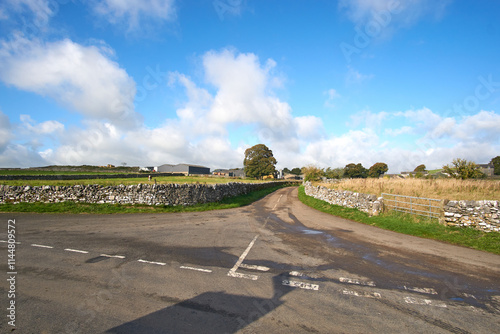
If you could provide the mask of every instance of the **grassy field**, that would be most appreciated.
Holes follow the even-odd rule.
[[[285,186],[284,185],[261,190],[255,191],[248,194],[227,198],[219,202],[202,204],[190,206],[172,206],[124,205],[102,204],[75,203],[71,202],[57,203],[32,203],[0,204],[0,212],[18,212],[41,213],[76,214],[119,214],[142,213],[154,213],[187,212],[217,210],[241,207],[250,204],[275,191]]]
[[[335,184],[321,184],[329,188],[340,190],[346,190],[363,193],[372,194],[379,196],[383,193],[387,193],[410,196],[439,199],[460,200],[500,200],[500,180],[475,180],[441,179],[432,180],[422,179],[377,179],[370,178],[366,179],[347,179]]]
[[[358,222],[405,234],[436,240],[467,247],[498,254],[500,254],[500,232],[484,232],[470,228],[464,228],[450,227],[439,224],[435,219],[431,220],[403,214],[393,213],[385,214],[371,217],[367,214],[358,210],[330,204],[306,195],[303,186],[299,186],[299,199],[305,204],[320,211]]]
[[[173,183],[182,184],[186,183],[193,184],[197,183],[202,184],[212,184],[234,182],[254,183],[261,182],[266,182],[261,180],[246,179],[199,176],[168,176],[155,178],[153,173],[151,182],[147,179],[149,174],[145,174],[144,177],[136,178],[99,179],[69,180],[1,180],[0,185],[21,186],[42,186],[46,185],[53,186],[65,186],[80,185],[97,184],[105,186],[123,185],[148,184],[155,184],[154,178],[158,184],[164,184]]]

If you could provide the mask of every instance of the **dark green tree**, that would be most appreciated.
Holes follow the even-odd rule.
[[[289,172],[292,174],[297,175],[297,176],[302,174],[302,169],[297,167],[298,168],[294,168]]]
[[[247,177],[257,178],[261,178],[268,175],[273,175],[276,171],[275,166],[277,162],[273,155],[272,151],[264,144],[259,144],[249,148],[245,151],[244,166],[245,173]]]
[[[368,172],[368,176],[372,178],[379,178],[380,176],[388,171],[388,165],[384,163],[378,162],[371,166]]]
[[[324,170],[324,176],[329,179],[340,179],[343,177],[344,173],[344,169],[342,168],[333,168],[328,167],[328,168]]]
[[[494,168],[494,174],[496,175],[500,175],[500,156],[497,156],[491,160],[491,164],[493,164]]]
[[[368,170],[362,166],[361,162],[357,164],[352,163],[347,165],[344,168],[344,177],[349,178],[366,178],[368,175]]]
[[[414,169],[414,172],[418,172],[416,173],[420,172],[422,173],[426,171],[426,166],[423,164],[422,164],[418,166]]]
[[[291,172],[288,168],[284,167],[286,168],[283,168],[283,174],[290,174]]]

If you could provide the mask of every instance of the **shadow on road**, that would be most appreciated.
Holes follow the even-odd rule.
[[[273,284],[274,288],[273,297],[269,299],[229,294],[221,292],[208,292],[166,308],[108,330],[106,333],[135,333],[139,334],[166,333],[234,333],[249,325],[284,304],[281,298],[295,288],[282,285],[283,280],[288,278],[288,274],[281,274],[273,277]]]

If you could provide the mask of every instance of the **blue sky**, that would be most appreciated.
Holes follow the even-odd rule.
[[[361,163],[367,168],[377,162],[387,163],[391,172],[410,170],[423,163],[430,169],[438,168],[458,157],[485,164],[500,153],[500,42],[500,1],[420,0],[259,1],[247,0],[150,0],[136,1],[114,0],[4,0],[0,6],[0,167],[25,167],[55,164],[74,165],[81,164],[151,166],[167,163],[192,163],[221,168],[242,166],[245,148],[262,142],[272,149],[280,167],[294,168],[312,164],[322,167],[343,167],[349,163]]]

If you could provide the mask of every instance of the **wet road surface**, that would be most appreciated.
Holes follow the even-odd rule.
[[[10,218],[16,220],[16,332],[23,333],[366,333],[497,333],[500,327],[500,256],[391,232],[326,215],[305,206],[298,201],[296,187],[280,190],[245,208],[209,212],[147,215],[57,215],[0,214],[5,226]],[[9,284],[5,278],[0,285],[1,309],[7,309]],[[7,242],[0,242],[1,257],[0,268],[7,279]],[[0,328],[4,333],[12,331],[3,312]],[[7,226],[0,234],[0,241],[7,241]]]

